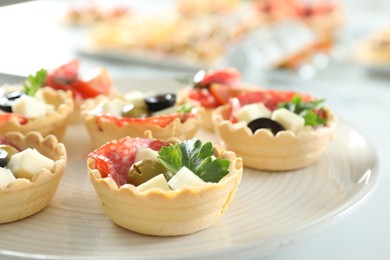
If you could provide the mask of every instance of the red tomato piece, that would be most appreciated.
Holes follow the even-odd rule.
[[[215,97],[206,89],[191,89],[189,92],[189,98],[198,101],[203,107],[208,108],[214,108],[218,107],[219,104]]]
[[[100,67],[93,70],[88,73],[80,79],[76,80],[72,85],[74,89],[80,93],[84,99],[91,98],[95,97],[101,94],[108,95],[110,91],[112,85],[112,81],[110,76],[108,72],[105,68]]]
[[[110,76],[108,72],[105,68],[98,68],[89,72],[85,75],[80,78],[79,75],[79,69],[80,65],[78,60],[75,60],[63,65],[49,73],[46,79],[46,85],[51,87],[55,89],[67,90],[71,90],[76,101],[77,100],[91,98],[95,97],[100,94],[107,95],[109,92],[112,85],[112,81]]]
[[[205,88],[207,88],[213,83],[218,83],[226,85],[231,87],[238,86],[241,80],[241,74],[236,69],[230,68],[229,69],[217,70],[210,70],[206,72],[203,78],[199,83],[199,84]]]
[[[210,92],[215,98],[219,104],[219,105],[223,105],[229,102],[229,99],[238,95],[242,92],[242,90],[237,88],[232,88],[222,84],[216,83],[212,83],[209,89]]]
[[[158,151],[164,146],[168,146],[169,143],[156,140],[149,139],[143,138],[134,138],[126,137],[118,141],[112,141],[104,145],[88,155],[89,158],[93,158],[95,161],[95,166],[99,171],[102,177],[110,177],[120,186],[127,182],[127,177],[128,171],[132,164],[134,164],[134,159],[137,151],[142,148],[150,148],[154,150]]]

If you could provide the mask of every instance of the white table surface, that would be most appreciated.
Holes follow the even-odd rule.
[[[374,194],[368,202],[350,216],[330,228],[303,241],[298,242],[283,250],[262,258],[271,260],[288,259],[353,259],[357,260],[370,259],[390,259],[390,209],[388,201],[390,197],[390,75],[390,67],[388,75],[375,75],[344,56],[343,60],[333,60],[331,66],[319,72],[317,76],[309,80],[300,79],[296,74],[277,71],[271,73],[255,75],[247,75],[246,80],[253,83],[259,83],[266,87],[273,87],[306,91],[320,97],[326,97],[329,105],[341,116],[350,122],[368,136],[375,146],[379,156],[381,179]],[[0,8],[0,72],[24,75],[31,73],[42,67],[49,68],[63,63],[76,56],[72,39],[68,37],[68,33],[62,26],[57,23],[59,16],[64,10],[62,5],[54,1],[34,1],[29,3]],[[124,84],[126,79],[159,77],[170,78],[190,74],[177,71],[152,68],[120,62],[95,60],[80,56],[84,69],[98,65],[103,65],[107,66],[117,84]],[[347,20],[347,32],[356,32],[360,29],[377,28],[386,25],[386,16],[382,19],[375,15],[371,16],[376,19],[366,20],[358,19],[355,12],[355,20]],[[259,259],[253,254],[253,259]]]

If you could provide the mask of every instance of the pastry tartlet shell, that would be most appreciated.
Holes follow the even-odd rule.
[[[242,159],[237,157],[233,152],[225,152],[220,148],[222,158],[230,159],[229,174],[217,183],[208,183],[201,187],[182,188],[177,190],[165,191],[158,189],[151,189],[144,192],[139,192],[136,187],[130,184],[126,184],[119,187],[111,177],[102,178],[100,173],[95,167],[95,161],[89,157],[87,164],[89,177],[101,202],[106,213],[113,222],[124,228],[138,233],[157,236],[173,236],[189,234],[202,230],[211,226],[219,221],[231,203],[241,179],[243,166]]]
[[[13,182],[4,187],[0,187],[0,224],[16,221],[30,216],[40,211],[46,207],[52,199],[56,192],[57,188],[65,169],[67,158],[65,147],[63,144],[58,142],[54,135],[43,137],[37,132],[31,132],[25,135],[15,132],[4,134],[7,140],[22,150],[29,148],[35,148],[42,154],[55,161],[51,170],[43,169],[39,170],[37,174],[30,180],[23,178],[18,178]]]
[[[244,166],[258,170],[281,171],[299,169],[314,163],[320,158],[325,151],[333,135],[336,122],[336,117],[327,109],[328,120],[327,125],[316,129],[306,128],[297,134],[291,131],[279,131],[275,137],[269,129],[263,129],[257,130],[254,135],[251,130],[245,125],[235,126],[228,118],[230,114],[230,105],[225,105],[213,111],[212,118],[216,133],[224,143],[226,149],[233,151],[239,156],[243,158]]]
[[[92,140],[94,147],[99,147],[109,141],[114,140],[118,140],[126,136],[133,137],[144,137],[145,131],[150,130],[154,138],[161,140],[167,140],[171,138],[177,138],[181,140],[185,140],[194,137],[200,126],[201,120],[201,110],[197,116],[188,119],[184,122],[181,122],[179,118],[174,119],[171,123],[163,127],[157,125],[152,123],[134,122],[130,122],[126,125],[122,127],[117,126],[113,121],[105,120],[99,123],[98,120],[98,115],[90,113],[98,104],[107,97],[101,96],[94,99],[89,99],[84,102],[81,107],[81,113],[84,124]],[[144,120],[148,121],[148,117]]]
[[[48,112],[44,117],[29,118],[27,124],[21,124],[15,120],[10,120],[0,123],[0,135],[4,135],[5,133],[15,131],[26,134],[27,133],[33,131],[39,132],[42,136],[55,135],[58,140],[62,140],[64,136],[68,120],[72,113],[74,108],[74,104],[71,92],[69,91],[55,90],[49,87],[45,87],[41,89],[43,97],[48,104],[54,105],[55,109],[56,110]]]

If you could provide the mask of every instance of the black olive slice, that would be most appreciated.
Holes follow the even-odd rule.
[[[16,100],[25,95],[23,92],[19,91],[14,91],[7,93],[3,96],[0,99],[0,110],[3,110],[1,111],[12,113],[12,105],[15,101]]]
[[[25,95],[25,93],[21,91],[13,91],[6,93],[5,96],[8,100],[14,100],[18,99],[23,96]]]
[[[8,152],[2,149],[0,149],[0,167],[4,167],[3,168],[7,165]]]
[[[284,130],[283,126],[281,125],[277,122],[269,118],[258,118],[254,120],[250,122],[249,122],[247,126],[250,128],[253,133],[255,133],[255,131],[259,129],[264,128],[268,129],[275,135],[280,131]]]
[[[168,94],[162,94],[154,96],[146,97],[144,100],[147,106],[149,111],[155,112],[158,111],[174,106],[176,101],[176,95],[171,93],[166,93]]]

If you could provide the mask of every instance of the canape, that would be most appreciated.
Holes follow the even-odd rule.
[[[234,151],[237,155],[243,158],[244,166],[261,170],[279,171],[299,169],[314,163],[322,156],[332,138],[336,121],[335,115],[327,108],[323,107],[324,100],[317,100],[310,96],[289,91],[260,90],[252,92],[247,92],[235,98],[231,99],[230,103],[215,110],[212,115],[216,133],[223,141],[227,149]]]
[[[214,148],[211,143],[202,144],[200,140],[192,139],[177,143],[169,143],[149,138],[133,138],[127,137],[117,141],[112,141],[104,145],[90,154],[87,163],[89,177],[102,204],[106,213],[113,222],[126,229],[139,233],[158,236],[173,236],[189,234],[205,229],[216,223],[225,213],[232,201],[242,176],[242,160],[232,152]]]
[[[148,95],[135,91],[127,93],[123,96],[119,96],[112,98],[101,96],[97,98],[88,100],[81,106],[82,119],[91,137],[94,146],[98,147],[111,140],[118,139],[126,136],[135,137],[143,137],[146,130],[150,130],[155,138],[165,140],[174,137],[184,140],[193,137],[199,128],[201,120],[200,108],[193,104],[187,102],[181,103],[176,100],[176,94],[172,93],[159,94],[155,95]]]
[[[36,131],[45,136],[52,134],[56,136],[58,140],[62,140],[67,126],[68,120],[72,113],[74,105],[71,93],[60,90],[57,91],[47,87],[40,87],[32,91],[32,88],[23,88],[16,86],[3,86],[0,95],[0,136],[11,131],[17,131],[23,133],[27,133],[31,131]]]
[[[31,132],[25,135],[15,132],[4,134],[0,139],[0,213],[0,223],[6,223],[16,221],[32,215],[44,209],[50,202],[55,194],[64,171],[67,159],[66,152],[64,145],[58,142],[56,138],[52,135],[45,137],[36,132]]]

